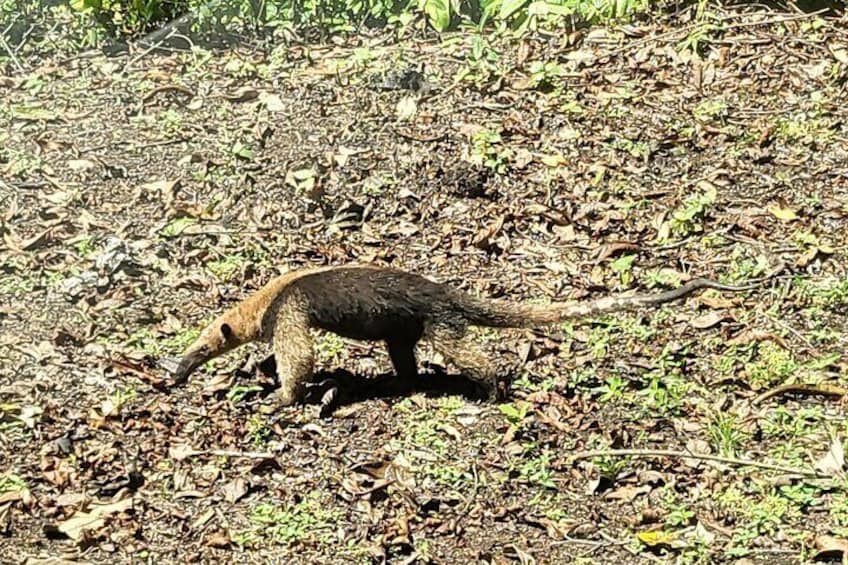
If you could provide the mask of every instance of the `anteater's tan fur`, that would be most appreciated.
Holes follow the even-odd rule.
[[[470,325],[493,327],[534,327],[607,312],[633,309],[674,300],[703,287],[734,291],[750,288],[729,286],[705,279],[696,279],[677,289],[657,294],[607,297],[584,303],[557,303],[538,305],[479,299],[450,287],[410,273],[374,266],[357,265],[297,270],[278,277],[212,322],[177,362],[173,372],[178,381],[184,381],[198,365],[250,341],[271,342],[280,379],[279,402],[287,406],[302,397],[305,385],[312,375],[314,362],[310,327],[327,330],[348,338],[385,341],[396,372],[405,377],[417,375],[415,346],[422,339],[426,339],[465,374],[492,392],[496,371],[485,354],[465,334]]]

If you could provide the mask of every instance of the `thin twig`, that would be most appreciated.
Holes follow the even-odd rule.
[[[0,44],[7,53],[15,66],[16,66],[19,72],[24,72],[24,68],[17,57],[16,53],[14,51],[5,39],[6,31],[0,37]],[[7,30],[11,27],[11,23]]]
[[[274,454],[270,452],[256,452],[244,451],[222,450],[202,450],[198,451],[192,451],[189,456],[210,455],[218,457],[237,458],[262,459],[269,459],[274,458]]]
[[[746,466],[811,477],[824,478],[829,478],[829,475],[812,470],[806,470],[749,460],[714,455],[690,453],[671,450],[631,449],[611,449],[579,452],[572,456],[574,460],[579,460],[600,457],[664,457],[703,460],[735,465]]]
[[[757,405],[772,397],[787,393],[792,393],[815,394],[831,396],[844,396],[848,395],[848,388],[842,387],[834,384],[824,383],[817,384],[801,383],[790,383],[775,387],[765,392],[754,398],[752,404]]]
[[[81,148],[78,152],[83,153],[95,151],[115,146],[131,145],[130,150],[140,150],[154,147],[170,145],[190,141],[186,138],[175,138],[173,139],[159,140],[141,144],[134,144],[133,142],[125,140],[120,140],[112,141],[98,145]]]

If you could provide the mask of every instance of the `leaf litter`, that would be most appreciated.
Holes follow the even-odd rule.
[[[52,87],[29,91],[22,82],[0,80],[7,110],[0,117],[10,134],[2,166],[0,448],[0,548],[38,563],[46,550],[65,559],[127,562],[143,553],[158,560],[229,560],[242,547],[256,560],[570,562],[577,552],[594,562],[651,562],[657,558],[844,557],[847,530],[842,405],[826,392],[848,387],[845,352],[847,187],[844,174],[846,109],[838,102],[846,65],[844,19],[783,16],[751,7],[713,8],[720,23],[701,28],[692,9],[553,41],[532,35],[514,44],[492,38],[486,47],[508,64],[496,70],[465,63],[469,45],[416,38],[372,47],[373,68],[355,63],[354,48],[290,49],[281,65],[259,49],[251,56],[263,72],[244,79],[239,54],[226,51],[199,66],[193,58],[145,56],[123,77],[114,64],[101,82],[83,84],[64,79],[107,67],[97,58],[80,59],[40,77]],[[369,395],[319,422],[309,406],[263,414],[274,380],[240,368],[244,358],[221,360],[183,389],[163,390],[152,360],[181,351],[199,325],[283,269],[353,260],[380,262],[427,274],[476,294],[517,299],[583,299],[608,292],[662,287],[702,275],[742,282],[784,267],[778,280],[748,295],[708,294],[651,312],[577,322],[543,331],[480,332],[478,339],[515,377],[508,408],[482,404],[454,389]],[[321,366],[374,377],[391,367],[380,346],[320,341]],[[398,62],[427,64],[426,88],[386,87],[368,80]],[[818,473],[825,479],[727,463],[756,461]],[[612,449],[657,449],[662,457],[622,458],[602,454]],[[440,359],[428,359],[428,383],[454,383],[439,377]],[[572,462],[571,454],[591,449],[600,456]],[[722,462],[691,459],[684,455],[716,456]]]

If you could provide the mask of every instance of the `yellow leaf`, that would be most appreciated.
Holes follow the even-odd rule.
[[[566,159],[562,155],[558,154],[554,154],[552,155],[545,155],[541,158],[541,162],[545,165],[549,167],[557,167],[566,164]]]
[[[773,204],[767,208],[770,213],[777,218],[784,221],[792,221],[797,219],[796,213],[792,210],[788,208],[783,208],[776,204]]]
[[[676,534],[673,532],[668,532],[661,530],[656,530],[652,531],[638,532],[635,536],[643,543],[651,547],[662,545],[671,545],[676,539]]]

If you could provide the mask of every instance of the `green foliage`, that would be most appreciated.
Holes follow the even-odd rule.
[[[269,542],[280,545],[286,546],[313,536],[323,537],[329,535],[337,516],[323,508],[315,495],[309,495],[298,503],[283,508],[266,503],[260,504],[255,507],[250,517],[253,527],[234,536],[236,543],[243,546],[252,547],[259,546]]]
[[[664,223],[660,230],[659,237],[661,241],[668,240],[670,233],[679,237],[686,237],[695,233],[702,233],[704,229],[704,221],[711,207],[715,203],[717,196],[717,189],[710,184],[702,193],[696,193],[686,198],[682,206],[675,210],[670,220]]]
[[[247,436],[253,446],[258,447],[264,446],[268,442],[272,435],[272,430],[268,427],[263,419],[258,415],[254,415],[247,421]]]
[[[550,466],[552,458],[551,452],[545,451],[539,455],[526,459],[518,466],[517,470],[520,478],[528,483],[551,489],[557,489],[556,484],[554,481],[554,473]]]
[[[0,474],[0,494],[4,494],[10,492],[19,492],[27,489],[26,483],[22,478],[17,475],[9,473],[4,474]]]
[[[504,147],[502,143],[502,139],[499,133],[489,130],[484,129],[472,135],[472,140],[473,146],[469,161],[477,165],[482,165],[490,169],[499,174],[505,173],[512,155],[512,151],[508,147]]]
[[[36,0],[0,0],[0,25],[5,26],[19,15],[44,24],[45,29],[50,28],[46,21],[59,19],[70,25],[65,28],[78,47],[93,46],[107,38],[135,37],[155,29],[189,12],[195,13],[194,31],[231,33],[251,30],[268,33],[295,28],[318,28],[325,32],[353,32],[364,26],[374,27],[387,25],[401,28],[422,17],[437,32],[453,30],[464,24],[490,29],[509,30],[519,33],[558,26],[575,18],[592,23],[623,20],[650,7],[647,0],[467,0],[460,2],[448,0],[70,0],[46,3]],[[16,31],[10,27],[13,38]]]
[[[736,415],[720,411],[714,414],[707,427],[713,447],[722,455],[731,457],[735,457],[737,451],[747,438],[747,434],[742,431],[739,420]]]
[[[129,31],[144,31],[156,23],[170,20],[187,7],[187,2],[174,1],[166,2],[159,0],[70,0],[69,4],[72,10],[89,16],[101,27],[114,36],[118,36]]]

